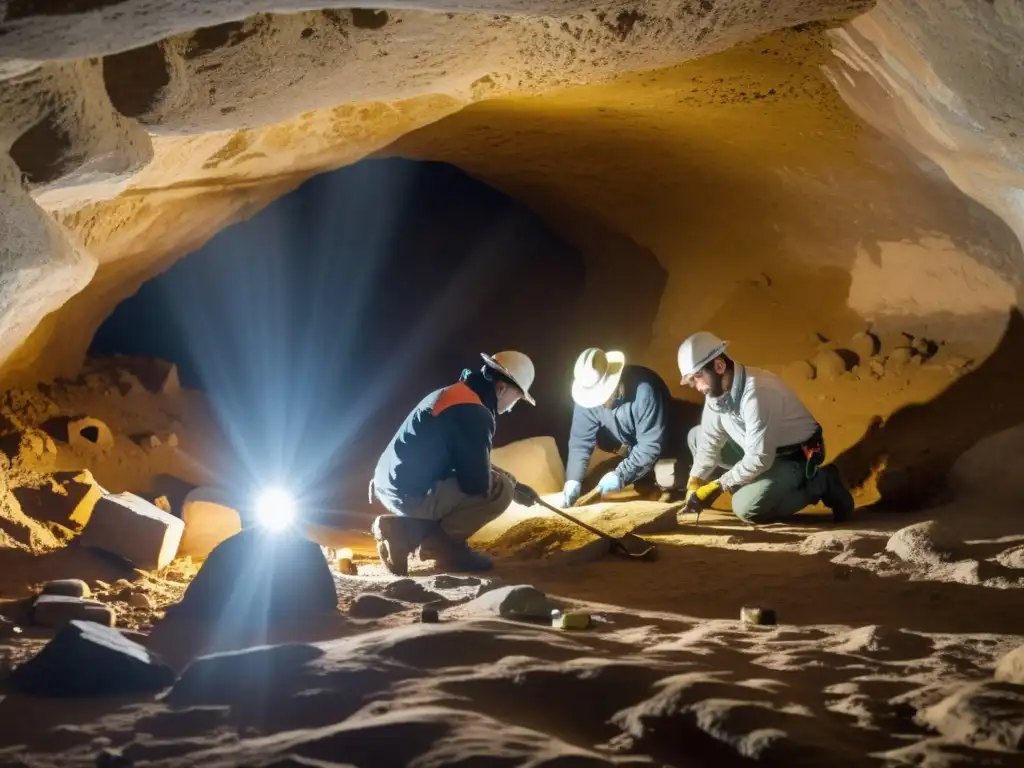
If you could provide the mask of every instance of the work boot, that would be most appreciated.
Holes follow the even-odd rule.
[[[420,559],[434,559],[437,568],[445,571],[464,572],[486,571],[493,568],[493,563],[487,556],[472,549],[466,541],[458,541],[451,538],[438,527],[429,536],[425,538],[419,550]]]
[[[378,553],[382,563],[391,574],[398,576],[408,576],[408,558],[410,554],[429,533],[431,528],[436,526],[436,522],[392,515],[382,515],[375,519],[371,529],[375,539]]]
[[[834,522],[843,522],[849,519],[855,509],[855,503],[851,493],[846,487],[837,468],[833,463],[821,467],[819,471],[823,473],[826,485],[820,501],[831,510]]]

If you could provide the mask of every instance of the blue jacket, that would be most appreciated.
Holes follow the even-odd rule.
[[[676,442],[670,432],[672,399],[666,383],[653,371],[643,366],[627,365],[623,372],[624,395],[610,408],[599,406],[588,409],[575,405],[568,447],[566,479],[582,482],[597,441],[598,430],[604,428],[620,443],[630,447],[629,455],[619,463],[615,470],[626,486],[650,472],[659,458]]]
[[[489,492],[491,480],[491,452],[496,423],[497,399],[494,382],[489,380],[480,372],[467,372],[458,383],[433,391],[421,400],[404,421],[380,457],[375,470],[373,483],[378,493],[407,498],[422,498],[439,481],[455,476],[465,494],[486,496]]]

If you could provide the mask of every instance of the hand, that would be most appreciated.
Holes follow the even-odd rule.
[[[717,480],[709,483],[701,485],[695,489],[690,491],[686,500],[686,506],[689,511],[699,512],[711,506],[722,492],[720,484]]]
[[[570,480],[565,483],[563,490],[563,508],[571,507],[576,500],[580,497],[582,487],[580,482],[574,480]]]
[[[606,474],[599,480],[598,487],[603,495],[608,493],[622,490],[623,484],[619,475],[613,471]]]
[[[516,483],[513,493],[513,500],[521,505],[529,507],[536,503],[540,497],[536,491],[529,486],[521,483]]]

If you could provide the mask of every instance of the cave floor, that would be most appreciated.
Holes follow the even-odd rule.
[[[39,699],[8,693],[0,701],[0,764],[95,765],[100,749],[118,750],[136,765],[330,765],[553,764],[592,765],[732,765],[754,758],[767,764],[926,765],[1020,765],[1019,738],[1024,689],[993,680],[999,659],[1022,644],[1024,614],[1019,609],[1024,570],[1014,568],[1024,537],[1002,534],[962,542],[957,550],[930,550],[927,537],[901,550],[892,532],[935,516],[862,513],[849,525],[837,526],[814,514],[797,517],[802,524],[750,529],[720,510],[668,533],[644,536],[659,544],[660,558],[653,564],[589,555],[571,563],[500,545],[517,526],[511,524],[485,547],[500,554],[493,573],[442,580],[427,564],[413,560],[409,577],[448,602],[437,624],[420,623],[421,598],[403,594],[365,546],[355,548],[358,576],[335,574],[340,616],[317,628],[281,627],[264,642],[314,642],[321,656],[254,685],[253,680],[289,662],[254,656],[252,669],[212,688],[184,691],[186,702],[158,697],[87,701]],[[178,599],[195,568],[178,560],[166,573],[138,576],[130,589],[110,585],[115,602],[145,592],[153,609],[125,613],[147,643],[180,669],[195,655],[247,645],[213,640],[217,628],[161,623],[162,608]],[[587,631],[562,632],[540,622],[506,620],[472,599],[480,583],[496,578],[509,585],[530,584],[560,603],[590,612],[594,623]],[[348,610],[358,594],[397,595],[396,613],[377,619],[355,618]],[[741,606],[772,607],[778,626],[750,626],[738,621]],[[46,641],[32,636],[4,643],[9,659],[26,658]]]

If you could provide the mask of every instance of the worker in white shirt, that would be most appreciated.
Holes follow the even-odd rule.
[[[689,432],[689,445],[694,458],[687,487],[687,509],[700,513],[723,492],[731,492],[733,512],[742,520],[753,525],[778,522],[819,501],[832,510],[834,521],[844,520],[854,511],[854,501],[834,464],[824,465],[825,449],[821,427],[792,390],[780,378],[767,371],[743,366],[726,355],[727,342],[704,330],[687,338],[678,349],[678,363],[683,383],[695,387],[706,397],[701,423]]]

